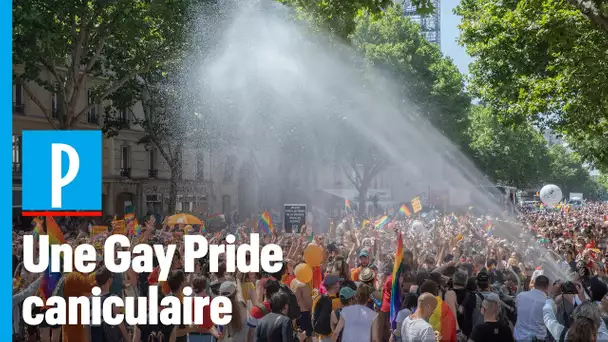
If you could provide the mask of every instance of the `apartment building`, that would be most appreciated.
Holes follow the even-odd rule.
[[[170,170],[163,158],[153,146],[137,143],[143,135],[143,129],[129,118],[131,114],[125,110],[120,114],[123,121],[123,128],[116,137],[103,139],[103,169],[102,204],[104,214],[121,216],[127,207],[134,206],[137,213],[152,213],[167,214]],[[185,149],[182,180],[179,184],[176,211],[220,213],[230,216],[236,212],[247,215],[258,209],[255,205],[257,194],[255,172],[255,163],[252,156],[228,149],[217,151],[197,149]],[[44,130],[53,129],[47,117],[25,91],[22,84],[13,84],[13,201],[14,215],[19,213],[21,205],[21,134],[23,130]],[[105,104],[93,106],[89,112],[82,116],[76,128],[86,130],[100,129],[103,119],[102,110]],[[57,95],[51,93],[31,81],[28,86],[40,101],[51,110],[53,119],[58,120]],[[78,108],[85,108],[91,101],[91,89],[97,80],[90,78],[85,81],[88,92],[84,92],[78,102]],[[136,104],[132,109],[135,117],[143,117],[142,104]],[[248,212],[241,213],[238,208],[241,204]],[[20,66],[14,66],[15,72],[20,72]]]

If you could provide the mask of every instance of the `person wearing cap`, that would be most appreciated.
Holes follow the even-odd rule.
[[[354,303],[354,298],[356,291],[349,286],[345,286],[340,289],[339,296],[342,305],[343,306],[332,311],[331,316],[331,321],[330,319],[331,324],[332,336],[336,328],[340,319],[341,313],[343,308],[350,305]],[[342,333],[338,333],[337,341],[342,341]]]
[[[359,253],[358,258],[358,266],[351,270],[351,280],[356,281],[354,282],[360,281],[360,275],[361,271],[369,265],[369,255],[367,251],[363,250]]]
[[[327,290],[326,294],[318,295],[313,302],[312,310],[313,316],[312,314],[313,329],[320,341],[325,342],[331,341],[331,327],[330,322],[331,312],[336,309],[342,307],[342,304],[338,295],[340,288],[340,283],[344,281],[344,279],[333,275],[329,275],[325,277],[323,284]]]
[[[226,297],[230,300],[232,308],[232,319],[229,324],[224,327],[223,332],[223,341],[228,342],[240,342],[246,340],[248,314],[247,313],[247,307],[245,301],[238,300],[237,295],[237,284],[231,281],[223,281],[213,294],[216,296],[222,296]]]
[[[375,311],[367,307],[366,304],[372,292],[372,288],[366,285],[363,285],[358,288],[354,297],[354,303],[343,308],[341,311],[338,323],[333,332],[332,340],[337,341],[342,333],[342,341],[356,341],[363,342],[380,341],[374,333],[373,327],[376,323],[378,315]],[[352,289],[345,287],[345,294],[351,294]]]

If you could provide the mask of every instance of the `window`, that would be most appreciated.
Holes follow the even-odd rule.
[[[17,135],[13,135],[12,138],[12,158],[13,172],[16,173],[20,173],[21,171],[21,136]]]
[[[222,181],[227,182],[232,182],[236,161],[236,157],[232,155],[231,155],[227,157],[227,159],[225,165],[224,180]]]
[[[24,106],[23,91],[23,87],[21,83],[16,83],[14,86],[14,91],[13,98],[14,96],[13,106],[14,112],[20,114],[24,114]]]
[[[158,171],[156,165],[156,150],[152,148],[148,150],[149,173],[149,178],[155,178],[157,177],[157,173]]]
[[[95,104],[89,111],[87,117],[87,122],[93,124],[97,124],[99,123],[97,111],[97,107]],[[88,103],[89,105],[95,103],[94,99],[95,100],[93,92],[90,88],[88,91]]]
[[[204,152],[200,151],[197,151],[196,156],[196,180],[204,180]]]
[[[129,115],[128,117],[129,112],[127,108],[121,108],[119,111],[119,119],[122,127],[125,128],[129,128]]]
[[[57,118],[59,117],[58,108],[58,101],[57,94],[55,91],[53,94],[52,92],[51,105],[51,110],[52,118]]]
[[[130,177],[130,150],[129,146],[121,146],[120,154],[120,158],[121,176],[126,177]]]

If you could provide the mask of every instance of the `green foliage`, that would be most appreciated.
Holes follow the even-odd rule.
[[[276,0],[279,2],[288,5],[297,9],[300,15],[313,23],[317,27],[328,31],[345,40],[356,28],[355,17],[363,11],[376,14],[379,13],[393,5],[393,0]],[[436,10],[431,0],[413,0],[412,3],[421,15],[430,14]]]
[[[134,79],[135,75],[159,68],[166,61],[172,58],[186,46],[184,38],[192,11],[190,0],[145,1],[141,0],[85,1],[28,0],[13,2],[13,62],[24,67],[24,74],[14,75],[24,81],[32,81],[58,96],[59,122],[53,121],[50,109],[39,99],[25,82],[24,89],[33,100],[55,128],[68,129],[75,127],[83,114],[109,97],[127,82]],[[85,96],[93,83],[94,95],[89,105],[83,108],[79,103]],[[98,79],[92,83],[89,76]]]
[[[474,159],[481,170],[495,183],[516,187],[523,190],[541,184],[549,161],[549,156],[544,139],[540,134],[530,127],[505,127],[499,123],[491,109],[480,106],[474,106],[471,111],[470,118],[471,125],[469,131],[471,138],[471,147]]]
[[[361,13],[356,19],[356,27],[351,37],[352,43],[365,57],[370,64],[388,70],[394,76],[404,97],[420,110],[420,114],[432,124],[455,144],[464,149],[468,144],[468,137],[466,133],[468,125],[468,115],[471,99],[465,91],[463,77],[450,58],[442,56],[439,48],[420,35],[420,26],[402,15],[402,6],[395,5],[390,7],[382,14]]]
[[[564,135],[572,148],[585,160],[601,168],[608,169],[608,89],[608,57],[608,31],[590,20],[575,4],[579,0],[507,0],[463,0],[454,12],[462,17],[460,43],[464,45],[474,60],[470,67],[471,78],[470,87],[474,95],[493,108],[504,125],[525,125],[530,122],[540,127],[549,127]]]
[[[545,183],[549,183],[554,184],[560,187],[565,197],[571,192],[582,192],[586,198],[597,199],[601,189],[598,183],[592,179],[587,168],[583,166],[583,162],[581,157],[577,153],[568,151],[563,145],[554,145],[549,148],[550,163],[545,178]]]

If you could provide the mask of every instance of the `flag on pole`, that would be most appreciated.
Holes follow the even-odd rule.
[[[273,228],[272,223],[272,219],[268,211],[264,210],[263,214],[262,214],[260,219],[258,225],[261,231],[262,231],[266,234],[269,234],[274,231]]]
[[[403,259],[404,249],[401,230],[398,233],[397,248],[395,254],[395,260],[393,268],[392,279],[391,293],[390,308],[390,321],[393,328],[396,328],[396,320],[398,312],[401,310],[401,301],[400,294],[399,281],[401,270],[401,266]]]
[[[350,212],[352,211],[352,209],[350,201],[347,199],[345,199],[345,211]]]
[[[411,217],[412,214],[409,209],[405,204],[402,204],[399,210],[400,212],[408,217]]]

